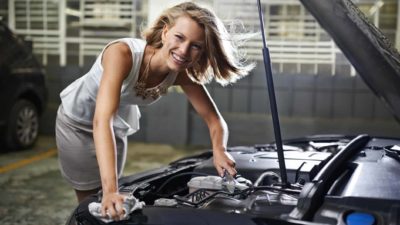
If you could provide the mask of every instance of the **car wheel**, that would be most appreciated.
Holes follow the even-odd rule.
[[[32,146],[35,142],[38,136],[39,128],[39,117],[37,108],[34,104],[29,101],[25,100],[19,100],[12,106],[11,112],[8,123],[7,143],[10,148],[26,148]]]

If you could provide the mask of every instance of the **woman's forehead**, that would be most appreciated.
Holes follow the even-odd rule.
[[[187,37],[193,39],[193,41],[197,41],[201,42],[204,41],[204,28],[194,20],[187,16],[181,16],[176,19],[176,20],[174,24],[170,29],[170,30],[182,33],[183,34]]]

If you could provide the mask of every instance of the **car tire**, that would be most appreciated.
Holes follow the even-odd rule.
[[[11,110],[8,122],[7,137],[7,144],[9,148],[16,149],[22,149],[30,147],[35,143],[38,137],[39,129],[39,116],[37,107],[31,102],[27,100],[22,99],[17,101],[13,106]]]

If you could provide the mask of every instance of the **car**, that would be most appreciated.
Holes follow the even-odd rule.
[[[34,144],[38,137],[39,133],[39,125],[40,117],[43,113],[46,105],[47,93],[44,70],[33,54],[31,42],[27,41],[13,33],[8,27],[5,22],[0,21],[0,101],[1,105],[0,116],[0,136],[2,145],[9,149],[22,149],[30,147]]]
[[[221,177],[217,176],[213,163],[211,150],[174,161],[164,167],[130,175],[120,179],[119,191],[145,204],[130,213],[128,219],[114,222],[111,224],[192,225],[244,225],[345,224],[349,225],[360,224],[380,225],[387,224],[400,224],[400,139],[393,137],[377,137],[366,134],[344,135],[316,135],[280,141],[279,126],[279,119],[274,124],[276,140],[270,143],[228,147],[228,151],[235,158],[238,175],[233,178],[228,175]],[[400,56],[379,31],[370,23],[350,0],[301,0],[302,4],[311,12],[332,37],[369,87],[390,109],[396,119],[400,119]],[[92,203],[100,203],[102,195],[101,191],[81,202],[73,212],[66,224],[104,224],[105,222],[94,216],[89,207]],[[265,63],[268,78],[268,65],[267,59]],[[270,90],[273,94],[273,85],[269,85]],[[268,52],[264,50],[264,56],[268,56]]]

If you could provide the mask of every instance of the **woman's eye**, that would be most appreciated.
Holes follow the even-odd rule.
[[[201,50],[201,46],[199,45],[192,45],[192,48],[196,50]]]
[[[175,35],[176,38],[180,40],[184,39],[183,38],[181,35]]]

